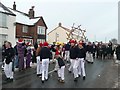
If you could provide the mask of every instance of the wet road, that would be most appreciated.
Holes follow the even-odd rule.
[[[81,76],[78,80],[78,82],[74,82],[73,74],[68,72],[68,65],[65,69],[65,83],[59,83],[57,80],[57,73],[52,71],[54,68],[54,64],[50,64],[49,76],[50,76],[49,80],[47,81],[43,84],[41,82],[41,78],[37,77],[36,74],[36,68],[31,68],[22,72],[20,72],[16,71],[14,77],[14,81],[10,83],[8,83],[4,81],[5,77],[4,72],[3,74],[2,87],[5,88],[118,88],[119,84],[118,83],[119,79],[118,81],[119,74],[118,69],[118,64],[115,64],[113,60],[95,60],[94,64],[90,64],[86,62],[86,80],[83,80]]]

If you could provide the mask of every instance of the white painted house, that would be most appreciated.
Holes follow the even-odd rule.
[[[3,46],[1,45],[5,42],[3,41],[8,41],[12,43],[12,47],[13,46],[16,44],[15,40],[16,42],[15,37],[15,32],[16,34],[15,29],[15,25],[16,15],[13,13],[5,6],[0,2],[0,46]]]
[[[57,42],[66,43],[70,40],[66,39],[68,38],[67,33],[68,35],[71,31],[71,30],[67,28],[62,26],[62,23],[59,23],[57,27],[48,33],[48,42],[52,44],[53,42]],[[76,38],[77,41],[81,40],[80,39],[80,37],[78,37],[77,31],[73,33],[73,38]]]

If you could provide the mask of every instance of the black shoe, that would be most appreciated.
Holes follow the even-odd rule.
[[[81,77],[80,73],[78,76],[79,77]]]
[[[83,80],[85,80],[85,76],[83,76]]]
[[[42,82],[43,83],[44,83],[43,79]]]
[[[37,76],[40,76],[40,74],[37,74]]]
[[[53,71],[56,72],[57,72],[57,70]]]
[[[13,79],[9,79],[10,82],[13,82]]]
[[[5,81],[11,80],[10,79],[10,78],[6,78]]]
[[[72,73],[70,70],[69,73]]]
[[[48,79],[45,79],[45,81],[48,81]]]
[[[90,63],[93,64],[93,62]]]
[[[39,77],[42,77],[42,74],[40,74]]]
[[[73,80],[76,82],[79,80],[76,78]]]
[[[52,64],[55,64],[55,62],[52,62]]]

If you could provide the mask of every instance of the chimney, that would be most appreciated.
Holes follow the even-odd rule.
[[[63,26],[62,25],[62,23],[59,23],[59,27]]]
[[[34,17],[34,12],[35,14],[34,10],[34,6],[33,5],[31,9],[29,9],[29,15],[30,19],[33,19]]]
[[[16,10],[16,5],[14,0],[13,9],[14,10]]]

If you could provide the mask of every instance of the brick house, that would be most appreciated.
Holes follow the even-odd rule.
[[[9,8],[16,16],[16,40],[17,42],[19,38],[25,39],[24,40],[27,44],[27,42],[31,42],[31,44],[33,44],[37,42],[38,43],[46,41],[46,39],[47,27],[45,22],[42,16],[36,17],[34,15],[35,11],[34,10],[34,6],[32,6],[31,10],[30,8],[28,14],[20,11],[16,10],[16,5],[14,1],[13,8],[14,9],[10,8]]]

